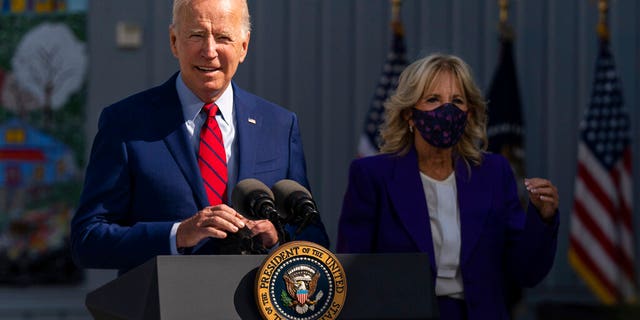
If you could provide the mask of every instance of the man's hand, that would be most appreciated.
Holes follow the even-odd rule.
[[[268,249],[271,248],[278,243],[279,240],[277,232],[273,224],[268,220],[245,220],[246,225],[251,231],[252,237],[258,237],[262,243],[263,246]]]
[[[228,233],[234,233],[245,226],[245,222],[248,221],[232,208],[224,204],[215,206],[206,207],[191,217],[181,222],[176,233],[176,244],[178,248],[192,247],[199,243],[202,239],[209,237],[218,238],[226,238]]]

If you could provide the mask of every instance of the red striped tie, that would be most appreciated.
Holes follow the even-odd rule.
[[[226,202],[227,174],[227,170],[226,155],[221,130],[215,117],[219,107],[213,103],[207,103],[203,108],[208,114],[207,118],[200,132],[200,140],[198,156],[198,161],[206,192],[210,205],[216,205]]]

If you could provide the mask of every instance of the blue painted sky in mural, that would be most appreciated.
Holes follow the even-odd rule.
[[[88,2],[90,0],[67,0],[67,5],[68,11],[85,11],[87,10]]]

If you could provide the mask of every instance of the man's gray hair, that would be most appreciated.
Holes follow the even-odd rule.
[[[191,4],[192,0],[174,0],[173,6],[172,17],[172,26],[175,27],[177,23],[180,12],[186,7]],[[231,0],[234,1],[239,1],[242,8],[243,31],[246,33],[251,31],[251,24],[247,1],[245,0]],[[209,0],[212,1],[219,1],[217,0]]]

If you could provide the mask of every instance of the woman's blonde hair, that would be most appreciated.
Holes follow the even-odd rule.
[[[473,80],[470,68],[463,60],[456,56],[441,54],[433,54],[412,63],[401,73],[396,91],[385,103],[385,121],[381,130],[382,142],[380,146],[382,153],[395,153],[403,156],[413,147],[414,135],[410,132],[407,118],[411,116],[411,111],[423,96],[426,90],[432,87],[437,76],[444,72],[450,72],[457,81],[465,96],[468,108],[467,122],[464,133],[458,143],[453,148],[454,155],[462,157],[468,165],[472,164],[477,165],[481,163],[483,152],[487,147],[486,121],[487,123],[486,104],[480,91]]]

